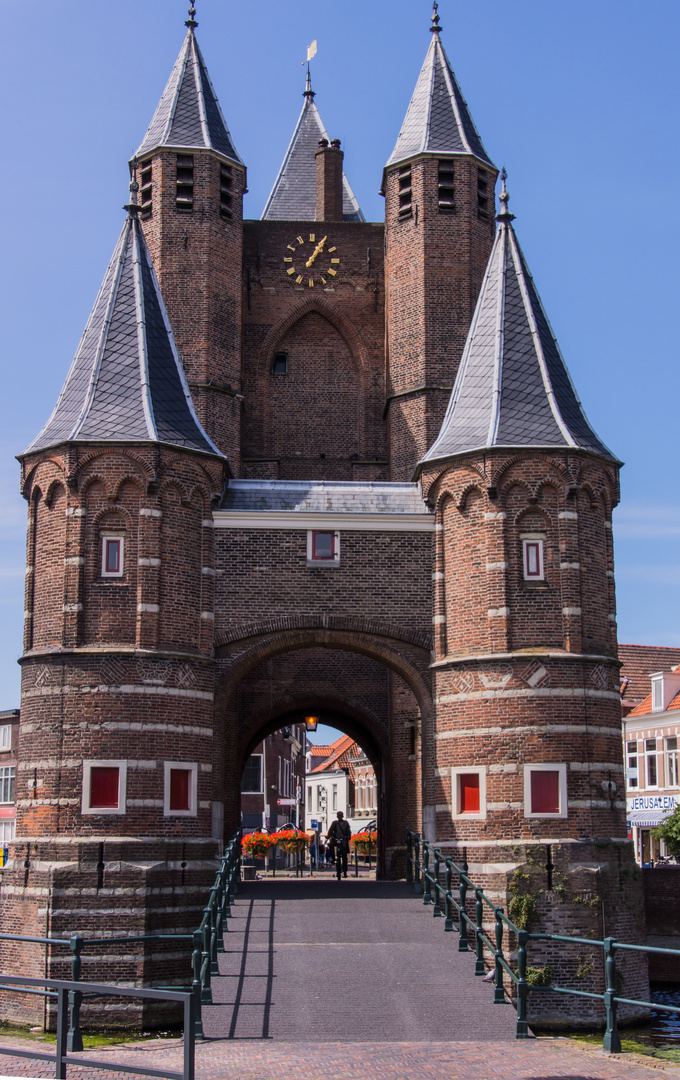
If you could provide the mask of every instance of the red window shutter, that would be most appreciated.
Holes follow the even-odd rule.
[[[100,809],[119,808],[119,768],[111,766],[92,766],[90,772],[90,800],[89,804],[91,809],[102,808]]]
[[[170,771],[170,800],[169,809],[172,811],[189,811],[191,808],[190,802],[191,786],[191,769],[172,768]]]
[[[334,534],[331,532],[313,532],[313,559],[332,559],[334,556]]]
[[[559,770],[532,770],[531,775],[531,813],[540,813],[551,814],[560,812]]]
[[[459,789],[459,799],[460,813],[480,813],[480,778],[478,773],[466,773],[458,775]]]

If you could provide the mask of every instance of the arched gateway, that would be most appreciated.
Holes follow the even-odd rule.
[[[643,924],[624,812],[611,513],[617,502],[619,463],[588,424],[517,241],[504,185],[494,228],[496,169],[484,148],[443,47],[436,10],[426,61],[384,178],[385,223],[366,223],[348,184],[338,141],[328,141],[308,82],[299,124],[261,221],[242,220],[246,176],[213,91],[190,17],[185,43],[136,158],[127,219],[55,411],[20,459],[29,515],[16,843],[2,879],[2,927],[36,935],[187,932],[198,926],[220,846],[238,824],[239,781],[246,756],[262,735],[313,705],[357,738],[379,768],[385,876],[403,873],[406,825],[422,829],[507,907],[519,888],[535,898],[542,929],[593,935],[629,936]],[[186,981],[186,960],[111,949],[96,974],[157,982]],[[5,959],[23,972],[43,974],[46,957],[24,950]],[[625,973],[628,996],[642,997],[641,972],[632,960]]]

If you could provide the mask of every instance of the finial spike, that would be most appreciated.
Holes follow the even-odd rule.
[[[431,20],[432,24],[433,24],[430,29],[432,33],[439,34],[443,28],[440,25],[440,19],[438,13],[438,6],[439,8],[438,0],[433,0],[433,12]]]
[[[506,186],[507,172],[504,166],[501,171],[501,176],[502,186],[501,193],[499,197],[501,204],[501,209],[496,217],[496,221],[509,223],[515,219],[515,215],[511,213],[508,208],[509,196]]]
[[[192,33],[198,25],[198,24],[195,20],[196,11],[194,3],[194,0],[191,0],[189,11],[189,18],[184,24],[190,29]]]
[[[132,179],[129,185],[130,197],[130,202],[123,207],[132,216],[136,216],[138,212],[137,193],[139,190],[139,185],[137,181],[137,160],[135,159],[132,163]]]
[[[303,96],[312,98],[316,95],[312,88],[310,71],[309,70],[309,64],[306,77],[306,87]]]

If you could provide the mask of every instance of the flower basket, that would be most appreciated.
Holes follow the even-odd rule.
[[[371,854],[375,854],[377,849],[377,833],[366,831],[354,834],[351,839],[351,850],[365,856]]]
[[[248,834],[242,838],[242,853],[244,857],[259,859],[265,859],[274,843],[273,838],[268,834],[257,831]]]
[[[281,831],[275,834],[272,838],[274,842],[282,847],[289,852],[297,852],[304,851],[309,844],[309,838],[306,833],[299,830],[294,829]]]

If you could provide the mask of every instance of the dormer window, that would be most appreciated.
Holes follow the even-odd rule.
[[[455,212],[454,197],[454,166],[452,161],[440,161],[438,172],[438,204],[440,212]]]
[[[103,578],[121,578],[124,573],[124,536],[120,534],[104,533],[102,537],[102,555],[101,572]]]
[[[652,680],[652,711],[663,711],[663,677],[660,676]]]
[[[412,173],[411,166],[407,165],[399,169],[398,174],[398,191],[399,205],[398,216],[399,220],[403,220],[412,216]]]
[[[194,155],[177,155],[176,164],[176,209],[183,212],[191,212],[193,208],[194,176]]]
[[[652,701],[651,712],[659,712],[668,709],[676,695],[680,694],[680,669],[670,672],[662,672],[654,673],[651,677]]]

